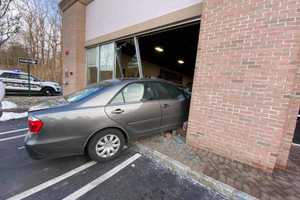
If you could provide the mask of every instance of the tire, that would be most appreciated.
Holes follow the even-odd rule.
[[[53,96],[54,94],[54,90],[52,88],[46,87],[48,88],[44,88],[42,91],[43,95],[46,96]]]
[[[124,147],[125,141],[123,134],[120,130],[116,129],[107,129],[102,131],[101,131],[92,137],[88,144],[87,151],[87,152],[89,156],[92,160],[100,162],[104,162],[113,159],[119,155]]]

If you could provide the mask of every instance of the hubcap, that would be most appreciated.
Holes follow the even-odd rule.
[[[117,153],[120,147],[120,141],[119,137],[115,135],[109,134],[110,135],[106,135],[99,139],[96,145],[96,152],[99,157],[106,158],[110,157]]]
[[[51,95],[51,92],[48,90],[46,90],[45,93],[48,97],[49,96]]]

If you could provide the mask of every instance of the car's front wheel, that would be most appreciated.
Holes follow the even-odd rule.
[[[46,87],[46,88],[43,89],[42,92],[44,96],[53,96],[55,93],[53,89],[51,88]]]
[[[93,160],[102,162],[105,161],[110,160],[118,156],[122,150],[125,142],[124,137],[121,131],[117,129],[108,129],[101,131],[94,136],[92,138],[88,144],[88,148],[87,150],[89,157]]]

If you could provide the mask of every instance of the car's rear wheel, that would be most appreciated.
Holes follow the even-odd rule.
[[[102,162],[105,161],[110,160],[118,156],[122,150],[125,142],[124,137],[121,131],[117,129],[108,129],[104,130],[99,132],[99,133],[92,137],[92,138],[88,144],[88,153],[89,157],[93,160]]]
[[[43,95],[46,96],[53,96],[54,94],[54,90],[51,88],[47,88],[49,87],[45,88],[42,90]]]

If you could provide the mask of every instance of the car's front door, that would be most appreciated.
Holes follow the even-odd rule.
[[[181,91],[175,86],[171,84],[165,83],[161,83],[157,82],[152,84],[156,85],[154,86],[156,94],[157,94],[160,101],[162,112],[162,120],[161,125],[162,131],[167,131],[175,129],[181,126],[182,126],[183,122],[187,120],[188,106],[188,100],[184,95],[182,91]]]
[[[40,91],[41,89],[40,82],[35,80],[31,75],[30,77],[30,87],[31,91]],[[18,78],[22,84],[24,88],[24,89],[28,91],[29,90],[28,83],[28,75],[26,74],[19,74]]]
[[[136,83],[132,83],[128,85],[119,92],[111,102],[105,109],[107,115],[113,120],[119,124],[126,129],[131,136],[136,137],[149,134],[156,133],[160,131],[161,115],[161,111],[160,102],[154,99],[154,94],[153,90],[147,82],[138,82]]]

